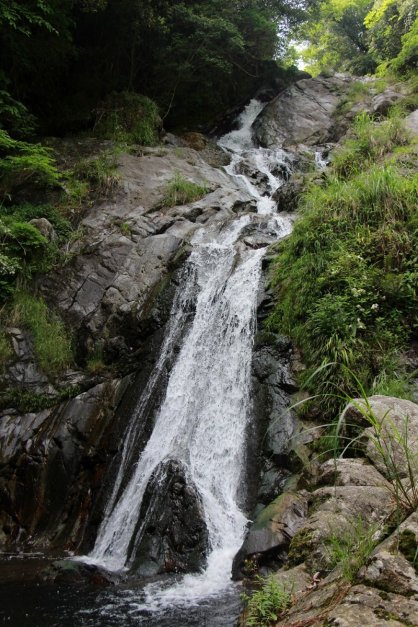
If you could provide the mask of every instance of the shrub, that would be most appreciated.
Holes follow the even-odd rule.
[[[365,163],[372,163],[389,153],[397,146],[407,144],[408,136],[400,117],[392,117],[379,123],[366,113],[361,113],[356,119],[354,126],[351,131],[351,137],[340,147],[334,151],[332,158],[333,170],[340,176],[346,177],[363,170]]]
[[[184,178],[182,174],[177,171],[170,181],[166,185],[163,198],[159,205],[161,207],[170,207],[190,203],[200,199],[207,194],[209,190],[206,185],[199,185]]]
[[[96,110],[96,119],[94,130],[98,136],[120,142],[135,143],[142,145],[153,145],[158,142],[161,119],[158,112],[158,106],[151,99],[133,92],[111,93]]]

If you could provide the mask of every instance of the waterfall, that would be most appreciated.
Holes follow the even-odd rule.
[[[277,215],[270,195],[283,181],[282,173],[291,169],[292,159],[285,152],[254,148],[250,127],[264,105],[253,99],[239,118],[239,129],[220,138],[219,145],[231,154],[231,164],[226,168],[257,200],[258,213],[232,217],[228,223],[217,225],[216,232],[203,226],[192,236],[192,251],[184,269],[174,302],[161,354],[125,435],[120,466],[92,552],[86,559],[112,570],[129,569],[134,558],[135,538],[140,536],[144,524],[137,520],[144,494],[153,474],[160,465],[169,460],[180,461],[191,483],[196,487],[202,503],[209,540],[209,552],[205,571],[197,575],[187,575],[179,582],[164,589],[155,584],[149,585],[146,592],[149,606],[178,602],[188,602],[223,591],[229,584],[232,560],[242,543],[248,521],[239,506],[245,451],[246,429],[251,416],[251,355],[256,316],[257,296],[261,273],[261,261],[266,248],[251,249],[240,239],[248,227],[256,229],[263,221],[278,239],[291,231],[291,218]],[[142,453],[135,459],[137,424],[159,377],[174,340],[185,331],[179,353],[171,370],[164,398],[156,412],[153,431]],[[264,193],[243,172],[254,165],[263,178]],[[195,309],[193,319],[185,330],[184,314],[193,300]]]

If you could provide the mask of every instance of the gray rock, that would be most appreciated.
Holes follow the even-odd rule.
[[[375,548],[367,563],[360,571],[358,575],[359,580],[368,585],[372,585],[382,590],[408,595],[414,594],[418,601],[418,577],[414,561],[418,547],[418,513],[416,512],[410,516],[387,538]]]
[[[406,598],[398,594],[381,595],[378,590],[361,585],[352,587],[343,602],[338,604],[328,615],[328,624],[337,627],[380,627],[401,627],[407,625],[418,626],[418,604],[417,600]]]
[[[385,522],[393,512],[395,507],[388,489],[384,487],[350,485],[320,488],[312,492],[309,515],[292,540],[289,552],[290,563],[294,565],[305,561],[311,570],[330,570],[329,537],[344,534],[355,534],[356,526],[360,520],[365,524],[374,524],[376,528],[376,533],[381,534]]]
[[[238,578],[240,574],[245,573],[246,562],[249,558],[261,565],[265,559],[264,553],[270,553],[267,558],[272,557],[284,561],[285,552],[291,540],[303,523],[307,513],[308,499],[306,494],[286,492],[278,497],[261,511],[252,525],[244,542],[234,561],[233,572],[234,577]]]
[[[409,114],[405,119],[405,124],[406,128],[410,130],[414,135],[418,135],[418,109]]]
[[[379,473],[377,469],[366,460],[362,458],[356,458],[352,459],[346,458],[338,458],[336,459],[331,459],[322,464],[318,472],[318,476],[316,480],[316,485],[355,486],[362,486],[383,487],[390,491],[391,484]]]
[[[269,147],[283,147],[296,146],[301,143],[310,146],[317,144],[323,144],[331,139],[333,123],[332,117],[341,95],[350,83],[349,77],[338,76],[326,79],[324,78],[306,79],[299,81],[277,96],[272,102],[267,105],[254,124],[255,136],[262,146]]]
[[[186,471],[178,461],[167,461],[156,470],[148,485],[143,498],[139,520],[147,522],[137,538],[130,557],[133,571],[142,576],[150,576],[167,572],[198,572],[205,564],[208,547],[208,532],[205,521],[202,503],[196,488],[186,479]]]
[[[372,99],[371,108],[372,113],[378,113],[382,115],[386,115],[391,106],[392,106],[404,97],[401,93],[396,92],[391,89],[386,89],[385,91],[377,95]]]
[[[92,495],[100,489],[102,479],[115,445],[109,434],[114,427],[114,413],[130,380],[126,378],[101,384],[77,397],[58,406],[41,412],[22,415],[3,415],[0,424],[0,498],[2,505],[0,516],[0,527],[6,530],[3,540],[9,548],[18,537],[21,543],[32,537],[33,546],[76,547],[82,540],[92,502]]]
[[[303,190],[303,182],[299,179],[292,178],[292,179],[276,190],[272,196],[272,198],[277,204],[277,208],[279,212],[294,212],[297,208],[299,197]]]
[[[404,478],[418,477],[418,405],[404,399],[376,395],[369,398],[367,403],[362,399],[356,399],[346,407],[343,413],[343,418],[347,425],[353,423],[366,428],[364,432],[366,454],[379,471],[389,479],[398,481]]]
[[[166,286],[179,256],[200,223],[219,222],[236,211],[253,210],[254,200],[247,192],[239,187],[234,179],[220,169],[209,165],[198,152],[186,147],[180,149],[168,145],[163,149],[148,149],[137,155],[122,155],[119,160],[120,188],[116,199],[91,208],[81,224],[84,234],[74,243],[71,252],[75,259],[55,275],[42,280],[40,287],[45,297],[56,303],[64,318],[76,331],[79,354],[85,353],[99,340],[112,351],[112,337],[123,337],[129,353],[134,353],[140,347],[141,341],[132,342],[139,320],[147,317],[158,296]],[[211,191],[203,198],[189,205],[157,209],[167,184],[179,170],[187,180],[206,185]]]

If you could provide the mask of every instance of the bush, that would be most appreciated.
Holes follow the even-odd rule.
[[[96,110],[96,120],[94,128],[95,133],[100,137],[120,142],[135,143],[142,145],[154,145],[158,142],[161,119],[158,112],[158,106],[151,99],[133,92],[111,93]]]
[[[159,205],[161,207],[170,207],[190,203],[200,199],[208,193],[208,188],[204,185],[199,185],[186,179],[178,172],[176,172],[172,179],[166,185],[163,198]]]

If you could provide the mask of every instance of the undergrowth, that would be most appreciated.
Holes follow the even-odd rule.
[[[377,533],[379,528],[377,524],[369,523],[358,517],[346,529],[333,531],[328,537],[326,542],[328,557],[331,569],[339,567],[344,578],[349,581],[353,582],[359,570],[366,562],[372,551],[377,544],[381,535]]]
[[[156,103],[142,95],[127,91],[119,93],[112,93],[104,100],[96,111],[96,119],[94,131],[97,136],[119,142],[132,143],[143,145],[154,145],[158,142],[161,120]]]

